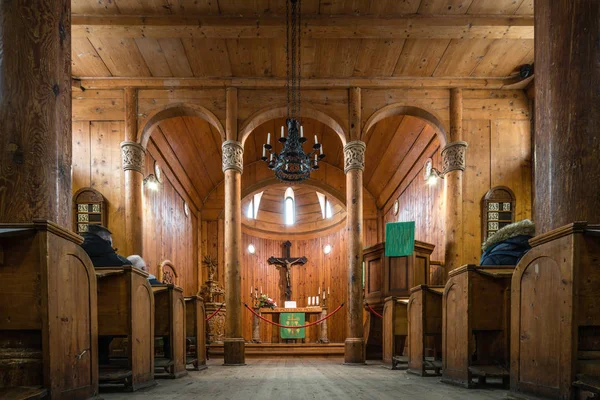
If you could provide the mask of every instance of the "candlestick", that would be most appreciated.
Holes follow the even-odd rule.
[[[269,131],[267,138],[267,144],[271,145],[270,144],[270,133]]]

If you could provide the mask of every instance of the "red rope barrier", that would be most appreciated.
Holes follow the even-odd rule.
[[[384,318],[382,317],[384,316],[378,313],[367,303],[366,305],[369,310],[375,315],[380,318]]]
[[[218,309],[205,319],[205,321],[208,321],[213,317],[223,308],[224,304],[222,304]]]
[[[340,304],[334,311],[323,318],[314,322],[300,326],[287,326],[276,323],[267,319],[263,317],[259,314],[257,313],[245,303],[244,302],[244,306],[256,316],[266,322],[279,327],[282,328],[304,328],[315,325],[327,319],[333,315],[338,311],[344,306],[344,303]]]

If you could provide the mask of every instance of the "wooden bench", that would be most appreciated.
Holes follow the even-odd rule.
[[[507,385],[509,380],[508,370],[509,362],[510,318],[510,287],[514,266],[484,266],[466,265],[450,272],[443,294],[443,323],[442,340],[443,362],[442,382],[468,387],[474,386],[473,378],[480,377],[479,383],[484,383],[491,375],[502,380],[503,385]]]
[[[199,370],[206,369],[206,331],[205,310],[204,303],[201,297],[197,296],[185,297],[186,311],[186,340],[190,342],[186,348],[186,365],[193,365],[193,370]]]
[[[575,398],[579,399],[600,398],[600,226],[579,222],[540,235],[530,240],[532,248],[519,262],[512,279],[511,342],[511,391],[519,397],[521,393],[542,397],[569,399]]]
[[[404,354],[404,350],[408,334],[408,323],[407,310],[408,298],[400,298],[391,296],[385,299],[383,311],[383,360],[384,364],[391,365],[393,369],[406,369],[407,365],[407,358]]]
[[[0,224],[0,281],[2,285],[0,292],[0,388],[0,398],[38,399],[47,396],[52,399],[85,399],[95,396],[98,390],[97,353],[96,279],[90,259],[80,246],[83,241],[81,237],[50,222],[37,220],[29,224]]]
[[[97,267],[96,272],[98,291],[98,329],[99,341],[103,340],[102,335],[106,338],[123,338],[126,345],[123,354],[123,358],[111,358],[109,364],[99,364],[99,378],[100,384],[123,385],[126,391],[133,391],[156,384],[154,380],[154,297],[152,289],[147,280],[148,274],[132,266],[121,267]]]
[[[408,305],[408,328],[409,332],[408,349],[408,372],[423,376],[430,375],[432,370],[434,375],[440,375],[440,371],[442,366],[442,297],[444,286],[435,286],[421,285],[411,289],[411,294]]]
[[[182,289],[172,284],[164,284],[162,285],[153,285],[155,312],[155,325],[154,333],[156,339],[162,339],[164,345],[160,348],[155,348],[155,378],[178,378],[187,374],[186,366],[186,324],[185,322],[186,308]]]

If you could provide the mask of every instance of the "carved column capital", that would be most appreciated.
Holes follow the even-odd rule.
[[[466,168],[466,151],[469,143],[462,141],[448,143],[441,152],[442,158],[443,174],[453,171],[457,170],[464,171]]]
[[[365,161],[364,157],[366,148],[366,144],[361,141],[353,141],[347,143],[344,147],[345,164],[344,168],[344,172],[347,173],[351,170],[358,169],[364,172]]]
[[[140,144],[136,142],[129,141],[121,142],[122,158],[122,166],[124,171],[131,170],[136,171],[143,174],[143,170],[145,161],[145,151],[144,147]]]
[[[239,171],[241,174],[243,171],[243,147],[241,143],[237,141],[231,140],[226,140],[222,145],[222,168],[223,172],[232,169]]]

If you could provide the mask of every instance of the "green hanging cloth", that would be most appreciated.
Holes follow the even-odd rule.
[[[414,251],[414,244],[415,224],[414,220],[409,222],[400,222],[388,223],[386,224],[385,245],[385,256],[406,256],[411,255]]]

